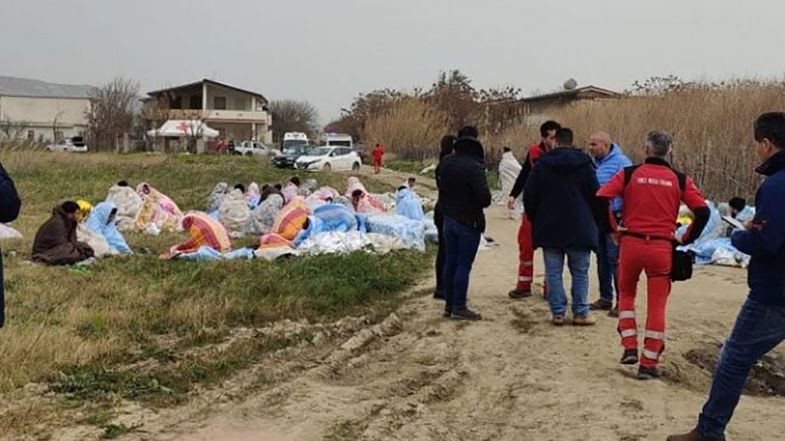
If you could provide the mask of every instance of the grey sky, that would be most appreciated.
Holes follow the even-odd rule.
[[[572,75],[582,85],[590,84],[624,90],[633,80],[671,73],[690,79],[741,76],[782,77],[785,67],[783,55],[785,4],[782,0],[574,0],[554,1],[496,0],[75,0],[0,0],[0,75],[22,76],[56,82],[100,84],[119,74],[139,80],[143,91],[209,78],[261,92],[269,98],[308,99],[319,108],[323,122],[335,116],[357,93],[378,88],[428,86],[442,69],[460,68],[480,87],[510,85],[526,90],[552,90]]]

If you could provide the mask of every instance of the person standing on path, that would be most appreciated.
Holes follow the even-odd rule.
[[[498,168],[502,194],[505,195],[509,195],[522,169],[521,165],[515,157],[510,147],[503,147],[503,153]],[[512,208],[510,208],[508,203],[508,213],[509,219],[515,219],[516,215],[516,210],[519,214],[522,210],[519,209],[521,204],[519,198],[516,198]]]
[[[699,417],[697,427],[689,434],[668,436],[667,441],[717,441],[725,439],[725,429],[731,419],[752,366],[764,355],[772,350],[785,339],[785,204],[785,112],[773,112],[761,115],[754,124],[754,137],[757,154],[762,163],[755,171],[767,177],[756,194],[756,215],[747,225],[747,229],[732,234],[732,244],[740,251],[751,256],[748,273],[749,296],[742,307],[730,336],[724,344],[715,373],[709,396]]]
[[[547,121],[540,126],[541,142],[533,143],[530,147],[520,173],[517,178],[508,198],[508,209],[514,209],[516,201],[522,194],[536,162],[545,153],[555,147],[555,132],[562,127],[556,121]],[[519,254],[519,267],[516,288],[508,293],[509,297],[513,299],[521,299],[531,296],[531,288],[533,280],[533,268],[534,248],[532,244],[532,227],[528,217],[524,213],[521,218],[521,223],[518,234]],[[544,295],[546,290],[544,287]]]
[[[598,246],[596,254],[600,293],[600,299],[589,305],[592,310],[599,310],[610,311],[609,316],[618,317],[618,277],[617,272],[619,248],[614,242],[610,234],[601,231],[598,241]],[[616,174],[632,164],[619,145],[613,142],[609,134],[604,132],[598,132],[591,135],[589,139],[588,149],[595,162],[597,179],[600,186],[604,185]],[[622,198],[618,197],[611,200],[611,210],[618,221],[621,217],[622,205]],[[614,308],[614,297],[617,301]]]
[[[467,126],[460,130],[454,146],[454,153],[441,161],[437,170],[438,179],[439,201],[443,215],[443,232],[446,248],[443,281],[445,300],[445,316],[457,320],[481,320],[481,315],[467,308],[467,294],[471,269],[486,225],[483,209],[491,205],[491,195],[486,179],[484,163],[484,149],[478,138],[478,132],[475,127]]]
[[[383,146],[381,144],[377,143],[372,151],[373,162],[374,172],[375,174],[379,174],[382,166],[384,154],[385,154]]]
[[[443,300],[445,299],[443,277],[446,252],[446,247],[444,235],[444,218],[439,198],[437,201],[434,210],[434,222],[437,228],[438,236],[438,250],[435,264],[436,278],[436,289],[434,294],[434,298]],[[445,135],[441,141],[439,163],[454,152],[454,144],[457,138],[452,135]],[[439,179],[439,170],[437,166],[436,173],[436,178],[437,184]]]
[[[671,135],[653,130],[647,136],[645,144],[646,159],[644,164],[626,168],[616,175],[597,192],[597,196],[612,200],[620,196],[624,198],[623,228],[617,228],[614,216],[609,216],[612,226],[621,233],[620,248],[619,283],[620,291],[618,329],[624,349],[621,364],[638,364],[638,343],[635,307],[636,291],[640,274],[645,271],[647,278],[647,313],[644,347],[638,373],[638,379],[645,380],[660,377],[657,367],[659,358],[665,347],[666,307],[671,288],[671,276],[675,229],[681,201],[695,214],[695,219],[681,240],[682,245],[690,244],[699,237],[709,218],[710,213],[703,196],[690,178],[674,170],[665,159],[671,153],[672,141]]]
[[[567,303],[562,274],[566,257],[572,278],[572,308],[574,325],[588,326],[596,324],[596,317],[591,316],[588,301],[589,270],[591,250],[596,249],[599,231],[609,232],[607,201],[594,196],[599,187],[591,158],[573,146],[573,131],[567,128],[561,128],[556,133],[556,148],[541,156],[526,185],[523,196],[525,213],[532,225],[533,244],[544,252],[549,301],[553,324],[560,326],[565,323]]]
[[[21,207],[21,201],[15,186],[14,182],[8,174],[2,165],[0,165],[0,222],[6,223],[14,221],[18,217]],[[2,257],[0,253],[0,328],[4,327],[5,319],[4,279]]]

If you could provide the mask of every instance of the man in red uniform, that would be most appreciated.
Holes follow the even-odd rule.
[[[382,145],[377,143],[372,151],[374,171],[374,173],[379,174],[382,164],[384,153],[384,149]]]
[[[554,121],[547,121],[540,126],[541,142],[531,144],[521,171],[509,195],[508,206],[510,210],[514,209],[516,201],[522,193],[534,165],[539,157],[555,147],[555,139],[556,131],[561,128],[560,124]],[[519,262],[518,281],[515,289],[509,292],[510,298],[519,299],[531,296],[531,287],[533,280],[533,265],[534,249],[532,243],[532,225],[524,212],[518,234],[519,254]]]
[[[597,196],[609,198],[624,197],[622,227],[615,227],[616,231],[621,234],[619,274],[620,278],[619,323],[618,328],[624,349],[621,364],[638,364],[638,345],[635,303],[637,283],[641,272],[645,271],[647,278],[647,300],[648,306],[644,345],[637,378],[645,380],[659,377],[658,360],[665,347],[666,307],[671,288],[672,255],[674,243],[688,244],[697,239],[708,221],[710,212],[702,195],[690,178],[672,169],[665,159],[671,150],[672,137],[665,133],[654,131],[648,134],[645,149],[647,160],[639,166],[628,167],[617,174],[597,192]],[[695,214],[695,221],[680,241],[673,236],[681,201],[685,203]],[[616,225],[615,218],[611,215],[611,224]]]

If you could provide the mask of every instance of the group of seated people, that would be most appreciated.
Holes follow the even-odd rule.
[[[209,198],[206,212],[191,212],[183,214],[171,198],[159,192],[147,183],[143,183],[135,190],[124,180],[111,187],[105,200],[94,207],[86,200],[67,201],[54,208],[52,215],[40,228],[34,239],[32,261],[50,265],[70,265],[109,255],[133,254],[121,231],[135,231],[156,234],[163,230],[172,232],[185,231],[189,236],[187,240],[170,248],[160,257],[169,258],[194,251],[206,246],[223,253],[232,249],[232,238],[248,235],[264,235],[280,229],[287,241],[294,241],[302,230],[317,231],[321,225],[329,226],[336,222],[349,223],[346,219],[354,218],[355,213],[364,214],[384,213],[388,210],[384,202],[368,191],[356,177],[349,178],[346,193],[342,195],[330,187],[315,188],[316,182],[308,180],[304,186],[298,177],[293,177],[285,184],[267,184],[260,187],[255,182],[249,185],[237,184],[230,191],[227,183],[218,183]],[[395,213],[421,222],[424,218],[422,203],[414,192],[415,178],[410,179],[398,188],[395,195]],[[286,225],[294,225],[292,232],[286,232]],[[289,222],[293,217],[300,218],[301,222]],[[340,213],[338,208],[344,208],[348,214]]]

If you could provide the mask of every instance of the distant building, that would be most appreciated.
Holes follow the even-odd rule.
[[[262,94],[249,91],[208,79],[204,79],[197,82],[175,87],[149,92],[149,98],[145,98],[145,117],[151,125],[159,125],[168,120],[199,120],[209,127],[218,131],[221,137],[238,142],[250,140],[272,143],[272,119],[267,100]]]
[[[578,88],[524,98],[520,102],[524,104],[525,112],[531,115],[539,115],[547,112],[547,110],[564,106],[578,101],[602,99],[617,99],[623,97],[620,93],[594,86],[586,86]]]
[[[90,108],[90,95],[94,87],[85,85],[71,85],[51,83],[32,79],[0,76],[0,137],[15,136],[22,139],[39,140],[39,139],[56,141],[64,138],[83,135],[87,130],[87,113]]]

